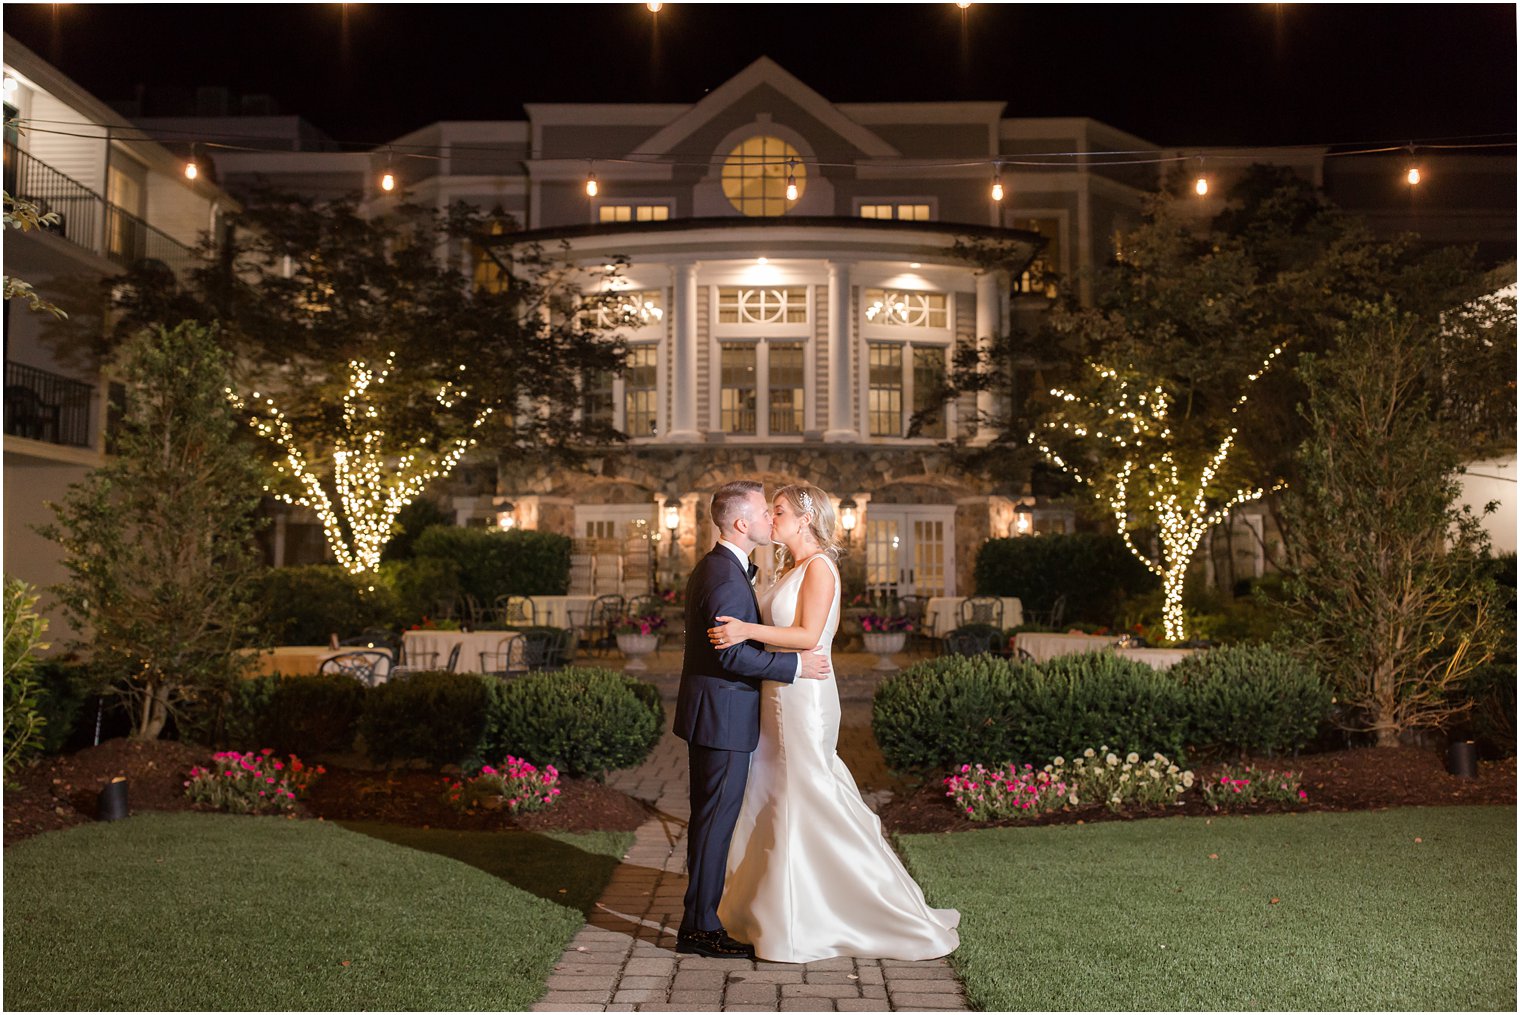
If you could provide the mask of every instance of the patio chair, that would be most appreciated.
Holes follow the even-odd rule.
[[[494,649],[479,652],[480,668],[483,673],[500,677],[507,677],[526,672],[526,667],[523,663],[523,648],[519,643],[523,641],[523,635],[500,638]]]
[[[634,597],[628,601],[627,614],[633,617],[640,617],[661,614],[665,603],[659,596],[646,594]]]
[[[536,611],[533,601],[530,597],[519,595],[505,595],[497,598],[495,604],[499,615],[507,627],[528,627],[536,624]]]
[[[560,643],[559,634],[555,631],[544,629],[537,629],[523,633],[521,640],[522,644],[521,658],[524,669],[528,672],[536,672],[555,668],[554,663],[555,652]]]
[[[396,663],[390,670],[390,675],[395,676],[411,673],[435,670],[438,657],[438,652],[408,652],[404,640],[401,644]]]
[[[624,614],[624,599],[621,595],[609,594],[596,598],[589,608],[585,619],[577,632],[584,644],[589,648],[596,651],[609,651],[616,644],[613,629],[618,618]]]
[[[462,643],[456,642],[452,647],[447,659],[445,666],[446,671],[452,673],[457,671],[458,662],[462,647]]]
[[[973,624],[960,627],[945,635],[944,655],[974,656],[986,653],[995,653],[1000,646],[1002,636],[1001,629],[988,625]]]
[[[319,668],[319,673],[341,673],[354,677],[367,686],[372,687],[384,682],[389,674],[392,660],[389,650],[376,649],[374,650],[359,650],[341,653],[324,660]]]
[[[1053,630],[1058,630],[1064,621],[1067,603],[1065,594],[1058,594],[1052,602],[1050,609],[1041,611],[1026,611],[1027,622]]]
[[[921,651],[926,650],[934,639],[927,626],[930,622],[927,613],[928,597],[908,595],[898,599],[898,610],[900,615],[909,619],[913,626],[907,637],[907,645],[911,651],[915,646]]]
[[[959,609],[959,621],[961,626],[972,624],[987,624],[1001,628],[1003,624],[1003,606],[1001,598],[990,596],[972,596],[961,602]]]

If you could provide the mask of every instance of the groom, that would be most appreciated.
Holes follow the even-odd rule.
[[[728,850],[743,799],[751,754],[758,744],[760,725],[760,680],[791,683],[797,678],[826,679],[831,668],[826,656],[815,653],[771,653],[748,641],[717,650],[706,635],[720,614],[759,623],[758,605],[751,584],[757,569],[748,559],[753,548],[771,544],[772,517],[761,483],[740,480],[720,487],[712,498],[710,514],[721,536],[713,550],[697,564],[687,583],[685,613],[686,645],[673,732],[688,742],[691,814],[688,826],[688,886],[676,951],[718,958],[754,958],[753,948],[728,936],[716,916],[724,884]]]

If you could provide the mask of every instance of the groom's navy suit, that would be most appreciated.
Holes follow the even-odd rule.
[[[716,909],[723,890],[729,846],[743,798],[751,753],[758,744],[760,725],[760,681],[767,679],[791,684],[800,669],[797,653],[771,653],[751,641],[716,650],[706,633],[719,615],[759,623],[759,612],[749,573],[732,551],[720,544],[699,562],[688,580],[685,611],[686,639],[682,674],[673,731],[688,743],[692,811],[688,827],[688,888],[681,931],[721,931]]]

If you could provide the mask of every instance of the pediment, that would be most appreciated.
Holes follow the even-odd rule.
[[[756,94],[776,94],[864,155],[887,158],[899,156],[900,152],[872,131],[842,113],[838,107],[768,57],[761,57],[709,94],[645,141],[631,154],[646,156],[668,156],[680,150],[684,142],[722,123],[725,117],[735,116],[735,127],[740,120],[754,121],[753,111],[738,112],[746,105],[746,100]]]

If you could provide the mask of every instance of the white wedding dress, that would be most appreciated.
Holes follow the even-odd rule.
[[[879,818],[866,806],[850,773],[836,753],[841,713],[836,681],[798,678],[793,684],[762,681],[760,741],[752,756],[746,791],[729,852],[725,888],[717,911],[728,933],[753,945],[760,960],[800,963],[839,956],[920,960],[949,955],[958,945],[958,911],[931,908],[882,834]],[[836,582],[833,604],[821,641],[830,647],[840,618],[840,576],[833,561],[820,554],[794,570],[759,598],[764,623],[784,627],[794,624],[803,576],[809,566],[828,566]]]

